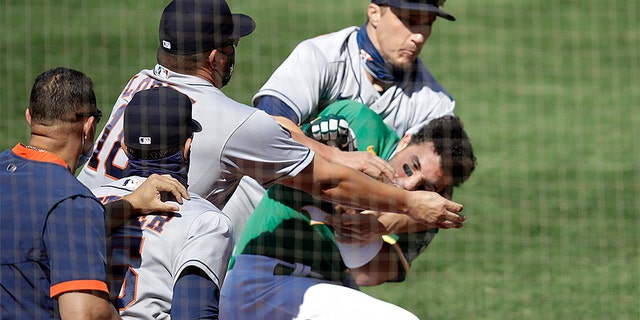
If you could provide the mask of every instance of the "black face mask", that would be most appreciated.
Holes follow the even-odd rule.
[[[183,152],[179,151],[165,158],[155,159],[150,160],[146,159],[137,159],[129,158],[129,163],[127,175],[134,176],[148,177],[152,174],[158,174],[160,175],[167,174],[178,180],[186,187],[188,187],[187,180],[189,168],[190,158],[184,158]]]
[[[228,84],[231,79],[234,68],[235,62],[235,50],[234,53],[230,55],[228,55],[227,68],[226,72],[222,75],[222,85],[225,86]]]

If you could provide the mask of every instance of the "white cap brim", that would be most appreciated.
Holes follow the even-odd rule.
[[[346,266],[350,268],[357,268],[362,266],[366,264],[372,260],[379,252],[382,247],[383,243],[382,236],[375,241],[363,244],[356,244],[336,242],[340,252],[343,260]]]

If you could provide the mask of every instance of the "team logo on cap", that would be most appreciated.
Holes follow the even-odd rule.
[[[151,137],[139,137],[139,144],[144,145],[150,145],[151,143]]]
[[[162,45],[165,49],[169,49],[170,51],[171,47],[171,43],[169,41],[164,40],[162,41]]]

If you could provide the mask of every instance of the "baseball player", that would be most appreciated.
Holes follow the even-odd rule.
[[[138,209],[144,212],[176,209],[174,204],[160,203],[159,191],[171,192],[180,202],[187,189],[182,186],[176,187],[172,178],[155,176],[135,193],[104,208],[91,192],[74,177],[73,173],[83,160],[83,155],[90,154],[90,148],[101,113],[96,107],[96,99],[91,79],[79,71],[66,68],[55,68],[44,72],[35,79],[28,108],[25,114],[31,130],[29,145],[17,144],[12,150],[6,150],[0,154],[0,258],[0,319],[119,319],[116,311],[109,302],[105,270],[105,215],[117,217],[130,215],[129,209]]]
[[[384,122],[401,136],[414,133],[423,125],[436,118],[454,113],[455,102],[449,93],[442,87],[420,59],[419,55],[431,33],[433,25],[438,18],[454,21],[454,17],[440,8],[444,1],[438,0],[372,0],[367,9],[367,22],[361,27],[350,27],[301,42],[275,71],[253,98],[253,105],[278,118],[280,123],[294,133],[298,125],[310,122],[328,105],[338,100],[354,100],[367,105],[383,118]],[[390,169],[377,159],[373,159],[369,153],[340,152],[334,148],[328,148],[300,134],[295,137],[316,152],[339,163],[351,166],[372,176],[389,175]],[[246,205],[263,195],[251,180],[242,182],[237,192],[239,201],[233,199],[225,210],[231,215],[252,209]]]
[[[88,186],[95,187],[123,176],[128,163],[120,144],[122,132],[122,115],[133,94],[141,90],[162,86],[169,86],[190,97],[193,104],[193,118],[202,124],[202,131],[194,135],[190,164],[189,190],[200,195],[218,207],[223,208],[243,176],[251,176],[266,187],[276,182],[304,190],[323,199],[371,209],[406,213],[426,222],[440,221],[443,228],[458,227],[465,217],[457,214],[463,207],[432,192],[407,192],[373,181],[365,175],[346,167],[330,163],[303,145],[291,139],[291,133],[275,122],[273,118],[264,112],[236,102],[224,95],[220,89],[231,77],[235,51],[239,38],[252,32],[255,26],[252,19],[245,15],[231,14],[225,1],[184,0],[170,2],[160,17],[158,63],[153,70],[144,70],[133,77],[125,87],[112,111],[110,118],[95,144],[95,151],[78,178]],[[374,199],[386,199],[394,201],[368,201]]]
[[[109,244],[111,268],[114,274],[111,296],[124,319],[217,319],[219,290],[225,275],[232,248],[231,220],[209,202],[192,193],[190,201],[185,202],[175,214],[154,214],[142,216],[119,229],[111,236]],[[186,186],[189,167],[189,150],[193,133],[201,130],[200,124],[191,118],[192,106],[189,97],[168,87],[160,87],[138,92],[131,100],[124,114],[124,142],[130,161],[130,176],[91,191],[103,202],[113,201],[131,193],[150,175],[155,173],[172,175]]]
[[[334,212],[334,205],[317,200],[306,194],[278,185],[270,187],[250,218],[238,243],[221,297],[221,316],[231,319],[261,319],[265,316],[281,319],[362,319],[413,318],[405,311],[340,284],[348,284],[351,280],[345,271],[347,267],[353,268],[358,284],[372,285],[388,281],[402,281],[412,260],[425,249],[437,231],[433,226],[417,224],[413,221],[393,219],[393,223],[382,214],[384,225],[390,232],[405,232],[401,236],[385,237],[390,242],[383,247],[382,238],[360,245],[342,244],[334,240],[334,232],[340,231],[329,226],[342,219],[328,214]],[[339,115],[351,123],[357,142],[358,149],[379,154],[384,158],[391,158],[390,162],[401,174],[395,181],[397,185],[409,190],[422,189],[444,193],[448,186],[459,185],[467,179],[475,167],[475,160],[471,146],[459,120],[451,116],[436,119],[413,135],[406,135],[401,139],[383,123],[380,117],[362,104],[348,101],[340,101],[329,106],[323,111]],[[378,223],[378,215],[365,215],[373,218],[374,224]]]

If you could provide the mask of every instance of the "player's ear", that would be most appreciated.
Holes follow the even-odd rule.
[[[83,133],[87,139],[93,140],[95,136],[95,127],[96,129],[97,123],[96,124],[95,121],[95,117],[87,117],[84,122],[83,127]],[[96,126],[94,126],[94,122],[96,125]]]
[[[371,23],[374,28],[377,27],[379,20],[380,20],[382,8],[378,5],[376,4],[370,3],[368,7],[367,13],[368,17],[369,23]]]
[[[396,152],[400,151],[406,148],[409,144],[412,138],[412,135],[410,134],[405,134],[401,139],[396,149]]]
[[[185,142],[183,153],[184,159],[188,159],[190,156],[190,147],[191,149],[192,138],[188,138]]]
[[[208,61],[212,69],[216,68],[215,67],[215,63],[216,59],[215,58],[219,50],[215,49],[210,52],[208,57]]]
[[[29,125],[30,127],[32,123],[32,119],[31,117],[29,108],[26,108],[25,112],[25,116],[26,120]]]

